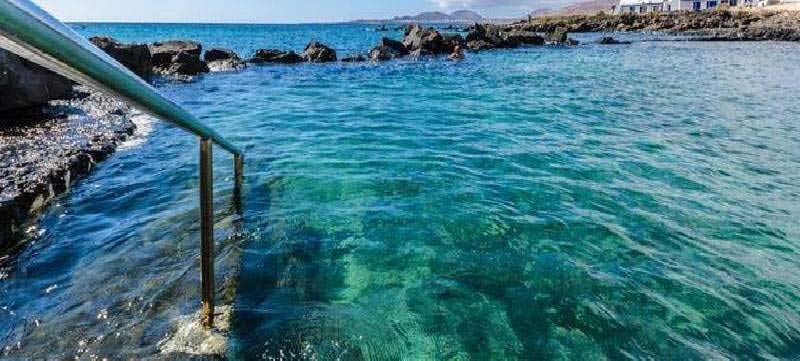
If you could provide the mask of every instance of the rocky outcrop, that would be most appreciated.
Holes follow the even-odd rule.
[[[300,55],[297,54],[293,51],[285,51],[273,49],[261,49],[256,51],[255,56],[247,61],[250,63],[255,64],[270,63],[293,64],[302,62],[303,60]]]
[[[227,71],[235,71],[245,69],[247,65],[235,52],[229,49],[216,48],[205,51],[204,59],[210,71],[214,72]]]
[[[585,16],[538,17],[530,20],[508,25],[506,27],[537,32],[550,33],[560,29],[565,29],[570,32],[614,32],[637,31],[659,31],[675,35],[695,36],[699,38],[690,40],[756,40],[800,41],[800,12],[734,11],[722,9],[701,12],[677,12],[610,15],[602,14]]]
[[[402,42],[394,40],[384,37],[378,45],[370,51],[369,58],[373,61],[385,61],[400,58],[409,54],[410,52]]]
[[[17,242],[24,238],[28,222],[41,212],[55,196],[68,190],[70,185],[95,168],[96,163],[102,161],[115,151],[118,144],[133,132],[134,126],[130,118],[130,108],[124,103],[102,95],[82,93],[83,95],[67,100],[58,100],[50,103],[35,114],[10,117],[1,122],[0,131],[0,251],[15,246]],[[80,91],[89,91],[82,87],[75,87]]]
[[[321,43],[316,41],[311,41],[306,47],[301,56],[305,61],[313,63],[320,63],[333,62],[337,61],[337,56],[336,51],[329,47]]]
[[[198,42],[176,40],[176,41],[157,42],[150,45],[149,49],[152,55],[153,72],[160,75],[182,75],[191,76],[210,72],[208,65],[199,58],[202,52],[202,47]]]
[[[631,44],[631,42],[627,41],[619,41],[615,39],[612,37],[603,37],[598,43],[598,44],[603,45],[622,45]]]
[[[577,45],[578,43],[576,40],[569,38],[567,30],[564,28],[558,28],[553,31],[546,34],[545,40],[545,44],[550,45]]]
[[[535,32],[507,26],[488,24],[476,24],[471,27],[466,39],[466,45],[469,49],[477,51],[491,49],[495,49],[514,48],[526,45],[531,45],[536,46],[545,44],[545,39],[540,36]]]
[[[94,45],[102,50],[124,66],[141,77],[146,77],[152,74],[152,57],[148,46],[137,44],[122,44],[113,38],[102,36],[97,36],[89,39]]]
[[[534,46],[544,45],[545,39],[541,36],[534,32],[514,29],[500,34],[505,43],[506,44],[511,47],[516,47],[526,45],[536,45]]]
[[[412,25],[405,33],[402,43],[409,52],[414,52],[432,54],[448,54],[452,53],[453,48],[451,44],[445,41],[445,38],[437,31],[432,28],[424,28],[418,25]]]
[[[66,98],[71,95],[73,83],[67,79],[46,69],[4,50],[0,49],[0,111],[7,111],[17,109],[35,107],[54,99]],[[0,126],[4,122],[0,120]]]

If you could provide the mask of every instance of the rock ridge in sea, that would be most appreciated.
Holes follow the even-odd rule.
[[[77,180],[86,175],[100,162],[113,153],[121,142],[133,133],[135,127],[131,119],[131,110],[125,103],[97,93],[88,93],[88,89],[78,85],[75,95],[71,99],[53,101],[38,111],[34,111],[24,116],[20,115],[2,120],[0,128],[0,253],[15,247],[17,243],[25,238],[27,225],[58,195],[67,191]]]
[[[679,12],[635,14],[631,13],[612,15],[606,14],[542,17],[503,26],[508,29],[517,29],[538,32],[553,32],[563,28],[569,32],[607,32],[652,31],[663,32],[670,35],[680,35],[696,37],[688,40],[735,40],[742,41],[761,40],[784,41],[800,41],[800,12],[780,11],[756,11],[716,9],[702,12]]]

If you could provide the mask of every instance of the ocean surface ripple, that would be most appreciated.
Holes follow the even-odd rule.
[[[230,205],[231,169],[229,156],[216,151],[218,240],[244,247],[234,309],[233,359],[462,360],[794,359],[800,356],[800,225],[800,117],[800,48],[797,44],[642,42],[627,46],[544,47],[469,54],[466,62],[452,64],[441,59],[348,65],[341,64],[252,67],[240,73],[210,75],[188,84],[163,84],[162,90],[247,150],[244,226],[236,226]],[[173,319],[197,309],[197,159],[195,139],[159,122],[145,138],[118,153],[72,190],[38,225],[43,231],[13,263],[0,270],[0,343],[20,355],[139,355],[151,353]],[[85,24],[81,31],[143,41],[183,36],[246,53],[261,46],[300,49],[310,37],[328,42],[342,53],[366,49],[382,35],[353,25],[255,26]]]

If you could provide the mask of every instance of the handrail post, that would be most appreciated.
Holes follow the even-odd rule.
[[[234,204],[238,213],[242,214],[242,194],[243,178],[244,156],[238,153],[234,155]]]
[[[202,313],[202,325],[208,328],[212,328],[214,323],[214,238],[213,203],[213,169],[212,140],[209,138],[201,138],[200,143],[200,213],[201,235],[201,291]]]

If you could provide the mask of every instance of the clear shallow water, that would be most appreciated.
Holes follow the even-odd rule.
[[[473,54],[463,63],[401,61],[387,64],[270,66],[204,77],[191,84],[164,84],[162,90],[248,150],[245,211],[242,221],[230,211],[230,160],[218,150],[216,168],[218,234],[225,255],[242,246],[230,359],[258,358],[384,360],[697,359],[792,359],[800,356],[800,300],[798,202],[800,195],[800,94],[800,45],[776,43],[695,43],[647,42],[621,47],[536,48]],[[40,221],[41,235],[0,276],[0,338],[20,348],[14,355],[138,355],[150,353],[174,320],[197,309],[196,142],[190,137],[157,122],[149,135],[100,166]],[[319,38],[344,51],[365,50],[383,34],[364,31],[362,26],[292,26],[90,25],[80,30],[87,34],[110,34],[131,42],[188,36],[209,45],[225,45],[245,54],[258,47],[301,48],[309,38]]]

